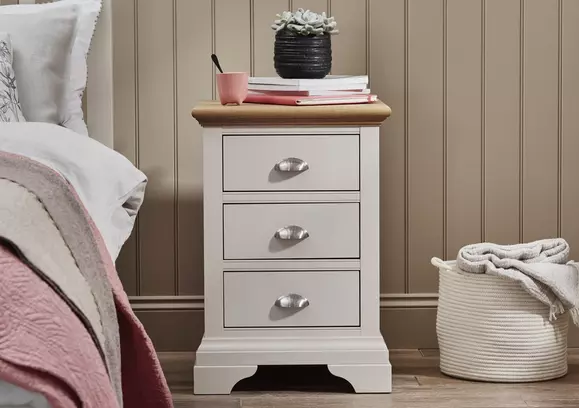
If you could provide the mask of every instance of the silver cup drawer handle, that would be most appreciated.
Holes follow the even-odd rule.
[[[274,167],[276,171],[281,172],[292,172],[297,173],[305,171],[309,169],[308,163],[303,160],[294,157],[290,157],[280,161]]]
[[[305,239],[309,237],[308,231],[301,227],[294,225],[289,225],[291,226],[286,226],[277,230],[274,235],[275,239],[283,240],[300,241]]]
[[[308,299],[298,294],[291,293],[287,295],[279,297],[276,301],[275,304],[276,307],[287,309],[301,309],[306,308],[310,304]]]

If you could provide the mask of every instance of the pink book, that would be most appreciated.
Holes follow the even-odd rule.
[[[326,105],[349,104],[371,103],[377,101],[377,96],[372,94],[369,95],[365,94],[358,95],[354,94],[339,96],[329,95],[331,96],[297,96],[285,95],[253,94],[248,94],[248,95],[244,102],[247,103],[270,104],[283,105],[306,106],[310,105]]]
[[[248,94],[269,95],[292,96],[342,96],[354,94],[359,96],[360,95],[368,95],[371,93],[370,89],[358,90],[351,89],[353,90],[295,90],[272,90],[256,91],[250,90]]]

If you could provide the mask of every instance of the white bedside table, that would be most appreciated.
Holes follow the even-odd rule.
[[[259,365],[326,365],[333,374],[350,382],[357,393],[391,392],[391,368],[388,349],[380,333],[379,320],[379,126],[391,113],[390,108],[379,101],[374,104],[301,107],[246,104],[239,106],[222,106],[217,102],[200,103],[191,113],[203,127],[205,332],[196,356],[194,371],[194,393],[199,394],[228,394],[239,380],[253,375]]]

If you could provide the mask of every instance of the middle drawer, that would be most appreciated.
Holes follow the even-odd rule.
[[[223,211],[223,227],[224,259],[229,260],[256,259],[298,259],[359,258],[360,239],[359,234],[359,203],[299,203],[285,204],[270,203],[266,204],[225,204]]]

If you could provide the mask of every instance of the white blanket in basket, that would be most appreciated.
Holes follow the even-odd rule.
[[[575,325],[579,327],[579,265],[574,262],[567,262],[569,251],[569,244],[563,238],[557,238],[512,245],[501,245],[490,243],[482,243],[465,246],[458,251],[457,266],[463,271],[473,273],[484,273],[498,276],[518,282],[529,294],[550,307],[551,321],[561,314],[569,311]]]

